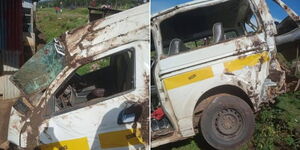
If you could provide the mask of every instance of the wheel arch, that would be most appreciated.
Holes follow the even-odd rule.
[[[198,127],[201,115],[201,113],[208,105],[213,99],[213,96],[220,94],[228,94],[236,96],[244,100],[251,108],[254,113],[255,111],[254,105],[249,97],[244,90],[234,85],[232,85],[226,84],[228,85],[223,85],[215,87],[206,91],[206,92],[201,95],[196,104],[194,108],[193,119],[193,125],[195,133],[198,133]],[[207,99],[210,97],[211,97],[211,99]]]

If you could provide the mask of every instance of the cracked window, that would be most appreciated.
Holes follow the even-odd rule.
[[[48,87],[61,71],[63,70],[67,63],[66,62],[66,57],[63,52],[65,51],[62,48],[60,53],[57,48],[58,47],[62,47],[59,41],[55,40],[54,40],[45,45],[45,47],[41,49],[23,65],[19,71],[12,76],[11,77],[11,81],[17,85],[17,87],[27,95],[34,94],[44,90]]]

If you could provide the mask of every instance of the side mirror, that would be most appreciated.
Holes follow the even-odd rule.
[[[124,109],[119,115],[118,120],[118,124],[126,124],[131,123],[135,121],[135,114],[133,113],[125,113]]]
[[[118,117],[118,121],[117,119],[118,124],[127,124],[132,123],[138,120],[142,111],[142,106],[139,104],[134,104],[130,106],[125,108],[125,109],[121,111]]]

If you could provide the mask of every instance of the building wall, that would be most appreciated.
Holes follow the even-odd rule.
[[[24,63],[23,32],[23,15],[22,0],[0,0],[0,58],[1,56],[0,63],[0,99],[11,99],[16,97],[20,95],[19,91],[9,80],[10,75],[17,71],[20,66]]]

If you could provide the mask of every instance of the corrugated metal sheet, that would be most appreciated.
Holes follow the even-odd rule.
[[[4,1],[2,0],[0,2],[0,51],[2,51],[4,49],[5,45],[5,39],[4,41],[6,33],[5,30],[6,32],[5,27],[6,26],[5,23],[4,15],[5,9],[4,11],[5,6],[4,5]]]
[[[1,54],[0,57],[2,57],[2,62],[0,62],[1,68],[3,68],[3,74],[0,78],[0,94],[3,99],[10,99],[15,97],[20,94],[18,90],[9,80],[10,75],[12,74],[23,64],[24,60],[23,51],[24,51],[23,44],[23,15],[22,0],[0,0],[0,50]]]
[[[22,53],[23,51],[23,36],[22,38],[23,32],[23,23],[22,25],[23,19],[23,15],[22,0],[8,0],[10,1],[5,0],[1,0],[0,3],[0,13],[1,11],[0,18],[1,23],[0,26],[0,47],[1,51],[18,51]],[[23,62],[23,58],[21,57],[19,58],[19,62]]]
[[[0,92],[3,96],[3,99],[12,99],[20,95],[20,91],[17,88],[9,79],[11,75],[17,71],[18,71],[18,67],[20,63],[19,64],[19,59],[14,59],[20,57],[21,53],[17,51],[3,51],[4,72],[4,76],[0,76],[0,84],[1,84],[0,88]]]

